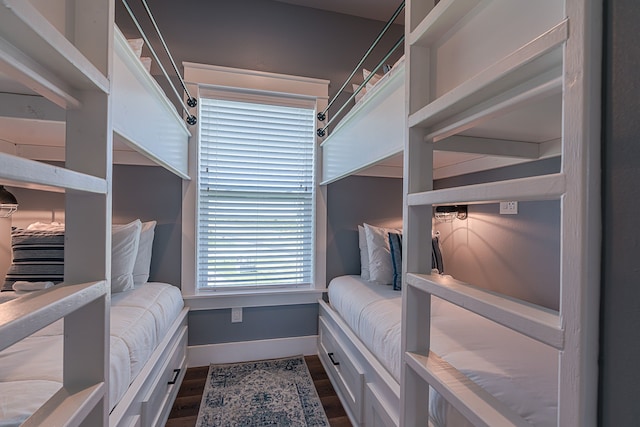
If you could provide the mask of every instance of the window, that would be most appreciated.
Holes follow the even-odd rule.
[[[212,289],[248,287],[307,286],[313,283],[314,235],[314,206],[315,100],[228,92],[223,92],[207,97],[201,97],[200,106],[197,247],[198,288]]]

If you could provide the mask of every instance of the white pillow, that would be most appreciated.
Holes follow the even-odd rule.
[[[367,83],[365,86],[367,91],[368,91],[372,90],[375,85],[375,84],[384,76],[379,74],[375,74]],[[372,72],[366,69],[363,69],[363,77],[366,81],[367,78],[371,73]]]
[[[117,226],[113,226],[112,233],[111,284],[111,292],[116,293],[128,290],[134,288],[133,272],[138,250],[140,237],[141,221],[138,219],[128,224]]]
[[[370,281],[380,284],[389,285],[393,283],[393,267],[388,236],[389,231],[395,232],[398,230],[372,226],[365,223],[364,226],[369,262],[369,267]]]
[[[367,244],[364,227],[359,225],[358,224],[359,244],[360,253],[361,271],[361,278],[368,281],[370,280],[370,272],[368,251]]]
[[[138,286],[147,282],[150,274],[150,266],[152,255],[152,250],[156,221],[150,221],[146,222],[143,222],[141,226],[139,245],[133,271],[133,277],[134,285]]]
[[[34,222],[36,223],[29,224],[26,229],[28,230],[45,231],[65,231],[65,224],[56,222],[47,223],[41,222]]]

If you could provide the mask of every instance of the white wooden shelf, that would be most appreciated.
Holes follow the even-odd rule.
[[[562,52],[559,48],[568,38],[568,21],[564,20],[548,31],[517,50],[440,97],[434,100],[414,113],[409,115],[408,126],[427,128],[437,123],[459,114],[472,107],[487,101],[547,72],[562,65]],[[487,110],[488,105],[482,107]],[[505,100],[498,98],[501,102]]]
[[[416,206],[463,203],[467,204],[496,202],[508,200],[522,201],[552,200],[561,198],[565,191],[565,177],[563,173],[552,174],[479,184],[408,194],[407,199],[408,206]]]
[[[109,89],[109,80],[50,22],[27,0],[0,0],[0,69],[11,77],[62,107],[80,107],[73,90],[84,89],[93,89],[108,93]]]
[[[58,285],[42,291],[34,292],[17,299],[4,303],[0,312],[0,351],[25,338],[37,331],[66,316],[81,307],[104,296],[108,291],[106,281],[100,281],[91,283],[72,285]]]
[[[416,45],[426,47],[430,47],[433,43],[439,39],[480,2],[479,0],[442,0],[437,4],[415,29],[410,34],[408,40],[410,45]]]
[[[408,273],[406,280],[408,285],[471,311],[504,326],[557,349],[562,349],[564,344],[564,333],[560,326],[560,320],[558,312],[554,311],[470,285],[452,278],[438,275],[429,275]]]
[[[451,365],[432,352],[428,356],[407,352],[404,356],[405,363],[443,397],[450,403],[476,427],[515,426],[522,427],[531,425],[519,416]]]
[[[0,153],[0,180],[5,184],[28,188],[50,191],[74,190],[99,194],[107,194],[107,181],[104,179],[56,166],[51,165],[3,153]]]
[[[82,422],[89,413],[98,404],[99,400],[103,398],[108,399],[106,388],[105,384],[101,382],[74,392],[62,388],[20,426],[25,427],[54,426],[75,426],[82,425]]]
[[[561,103],[562,85],[562,67],[557,67],[511,89],[501,93],[486,101],[473,106],[461,113],[449,117],[446,121],[439,123],[431,128],[430,133],[425,136],[425,141],[432,142],[438,142],[445,139],[512,112],[517,109],[528,106],[555,95],[559,105]]]

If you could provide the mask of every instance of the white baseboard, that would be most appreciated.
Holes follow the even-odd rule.
[[[262,340],[215,344],[191,346],[188,347],[188,367],[203,366],[207,366],[210,364],[231,363],[285,357],[297,355],[301,354],[306,355],[312,355],[317,354],[317,335],[309,336]]]

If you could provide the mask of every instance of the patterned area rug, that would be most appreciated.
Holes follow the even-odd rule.
[[[296,357],[231,364],[214,365],[210,366],[198,416],[196,427],[226,427],[299,426],[303,427],[330,426],[302,355]]]

